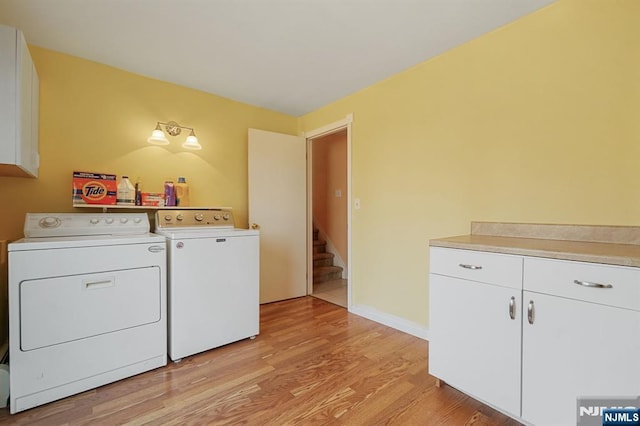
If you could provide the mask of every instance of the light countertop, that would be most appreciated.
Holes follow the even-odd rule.
[[[640,227],[621,227],[566,225],[557,225],[472,222],[472,234],[430,240],[430,246],[472,250],[539,257],[635,267],[640,267],[640,244],[635,244],[640,234]]]

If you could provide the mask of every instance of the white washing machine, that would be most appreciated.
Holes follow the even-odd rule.
[[[184,357],[244,339],[256,336],[259,332],[259,234],[257,230],[235,229],[231,208],[203,210],[161,210],[156,212],[156,225],[155,232],[167,238],[168,264],[168,357],[177,362]]]
[[[27,214],[25,222],[25,238],[8,245],[10,348],[10,412],[14,413],[149,370],[166,365],[166,239],[149,233],[150,224],[146,213],[58,213],[52,214]]]

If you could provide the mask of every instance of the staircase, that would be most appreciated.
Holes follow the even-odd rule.
[[[342,278],[342,274],[343,268],[338,266],[334,266],[333,261],[334,257],[333,253],[326,252],[326,242],[318,238],[319,231],[314,228],[313,235],[313,283],[319,283],[329,281],[337,280]]]

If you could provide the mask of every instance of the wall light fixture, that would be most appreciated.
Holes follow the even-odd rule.
[[[191,131],[182,145],[183,148],[193,150],[201,150],[202,148],[198,141],[193,128],[179,125],[179,124],[173,121],[167,122],[157,122],[156,128],[153,130],[152,134],[147,140],[148,143],[156,145],[167,145],[170,143],[166,136],[165,132],[172,136],[179,136],[183,128]]]

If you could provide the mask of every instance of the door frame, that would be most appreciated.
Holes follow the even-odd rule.
[[[347,310],[350,310],[352,303],[352,291],[351,287],[352,275],[352,256],[351,252],[352,246],[352,188],[351,165],[351,139],[353,116],[352,112],[343,119],[328,124],[316,129],[303,133],[303,136],[306,140],[307,162],[307,260],[307,294],[312,294],[313,290],[313,209],[312,166],[313,162],[311,145],[313,140],[346,129],[347,157],[347,186],[346,190],[347,202],[347,281]]]

